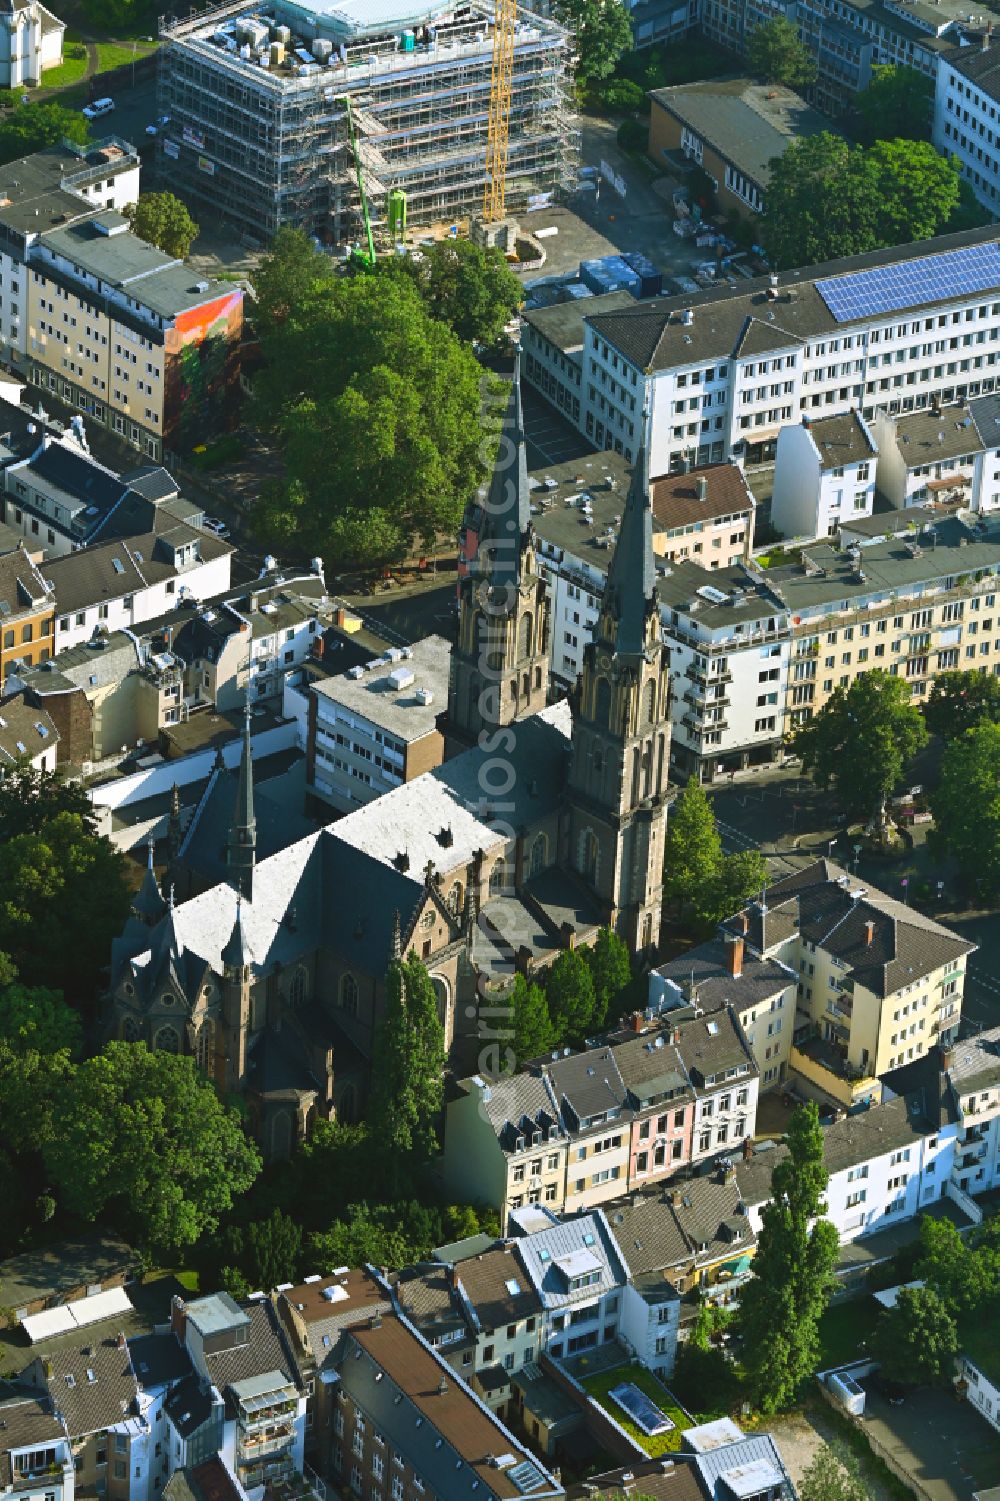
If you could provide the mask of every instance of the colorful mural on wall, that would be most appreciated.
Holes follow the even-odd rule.
[[[243,289],[236,288],[222,296],[179,315],[166,335],[164,381],[165,385],[164,437],[167,445],[185,451],[226,428],[231,420],[238,378],[238,354],[243,322]]]

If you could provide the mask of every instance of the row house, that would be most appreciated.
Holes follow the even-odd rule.
[[[879,448],[871,429],[860,414],[854,411],[813,421],[804,415],[801,425],[789,424],[778,435],[773,483],[771,517],[773,526],[784,536],[808,541],[837,534],[842,525],[873,514]]]
[[[0,1398],[0,1496],[5,1501],[68,1501],[74,1501],[76,1489],[76,1472],[71,1439],[64,1419],[48,1395],[10,1388]]]
[[[623,1309],[623,1290],[628,1280],[628,1271],[603,1212],[599,1210],[567,1220],[554,1222],[519,1239],[516,1251],[527,1276],[543,1307],[542,1349],[552,1360],[559,1360],[617,1339]]]
[[[19,1382],[39,1393],[44,1393],[65,1423],[77,1491],[85,1490],[112,1501],[136,1501],[132,1480],[138,1456],[145,1454],[145,1427],[140,1410],[138,1380],[124,1333],[105,1333],[106,1324],[92,1330],[78,1329],[76,1341],[56,1341],[46,1353],[38,1355],[20,1372]]]
[[[538,1205],[555,1213],[585,1211],[631,1190],[738,1147],[754,1130],[759,1072],[749,1042],[732,1008],[724,1007],[711,1016],[692,1016],[656,1026],[639,1017],[632,1028],[577,1054],[568,1054],[494,1082],[477,1076],[463,1080],[447,1111],[444,1161],[446,1181],[455,1197],[472,1197],[495,1206],[504,1222],[524,1206]]]
[[[967,957],[976,947],[929,917],[864,884],[829,860],[822,860],[773,884],[756,900],[722,925],[723,931],[755,956],[774,959],[798,974],[795,1032],[787,1064],[798,1088],[819,1099],[846,1108],[880,1097],[879,1077],[950,1042],[958,1035]]]
[[[993,511],[1000,502],[1000,429],[997,424],[1000,400],[995,394],[946,407],[932,406],[931,410],[895,416],[878,412],[872,424],[878,452],[875,478],[882,493],[896,509],[941,503],[958,504],[976,513]]]
[[[4,687],[9,677],[21,669],[48,661],[54,650],[54,622],[55,604],[53,587],[41,573],[34,555],[20,542],[15,548],[0,555],[0,692]]]

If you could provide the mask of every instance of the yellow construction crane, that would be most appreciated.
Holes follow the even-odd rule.
[[[484,193],[483,218],[486,224],[498,223],[506,217],[506,171],[507,167],[517,4],[517,0],[495,0],[495,8],[486,164],[486,181]]]

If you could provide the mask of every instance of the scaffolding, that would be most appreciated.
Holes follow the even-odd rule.
[[[162,174],[171,188],[217,212],[251,238],[266,242],[283,225],[301,228],[334,246],[356,241],[364,229],[345,101],[349,96],[373,230],[383,244],[388,236],[387,196],[394,190],[405,192],[409,225],[422,228],[480,212],[487,178],[494,11],[484,4],[464,4],[414,32],[352,36],[319,61],[302,61],[327,49],[305,32],[261,48],[228,45],[255,22],[268,38],[283,30],[273,10],[228,3],[183,21],[164,19],[160,24],[159,111],[171,117],[158,142]],[[512,57],[506,193],[509,210],[523,209],[535,194],[560,194],[572,186],[579,153],[578,127],[572,111],[572,45],[566,31],[553,22],[531,14],[516,25]],[[299,9],[285,3],[280,13],[291,22]]]

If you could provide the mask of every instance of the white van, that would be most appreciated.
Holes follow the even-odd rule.
[[[115,107],[113,99],[106,97],[97,100],[82,109],[82,114],[89,120],[97,119],[113,111]]]

